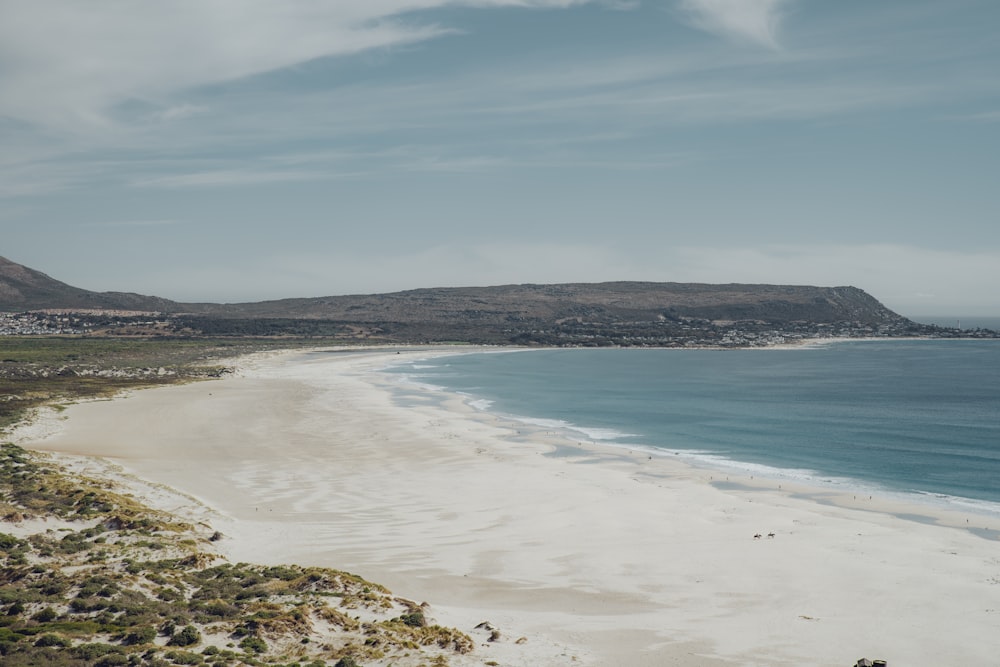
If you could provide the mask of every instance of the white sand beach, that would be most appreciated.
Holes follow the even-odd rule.
[[[404,356],[421,357],[444,353],[438,350],[293,353],[248,358],[237,375],[213,381],[134,392],[120,399],[72,405],[58,417],[60,428],[25,437],[20,444],[34,449],[99,458],[120,466],[123,472],[183,492],[153,500],[187,516],[204,517],[227,536],[221,543],[231,560],[327,566],[352,571],[417,601],[428,601],[433,620],[468,632],[484,620],[501,630],[501,639],[453,660],[453,665],[713,665],[806,665],[846,667],[862,657],[886,659],[890,665],[1000,665],[1000,541],[966,529],[966,525],[1000,534],[1000,522],[979,516],[940,516],[944,526],[903,518],[902,514],[931,514],[929,508],[894,506],[876,499],[828,498],[817,491],[735,478],[718,488],[726,473],[687,466],[670,458],[568,441],[472,410],[456,398],[428,390],[401,407],[393,403],[390,381],[374,371]]]

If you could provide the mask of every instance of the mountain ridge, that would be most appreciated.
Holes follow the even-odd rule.
[[[241,318],[293,317],[342,320],[415,322],[428,321],[441,323],[454,319],[499,323],[513,318],[549,320],[609,318],[617,321],[659,319],[685,319],[837,322],[850,321],[877,324],[905,320],[860,289],[848,286],[832,287],[756,284],[665,283],[617,281],[598,283],[516,284],[481,287],[423,288],[382,294],[334,296],[229,304],[186,304],[189,313]]]
[[[421,288],[389,293],[296,298],[237,303],[185,303],[128,292],[95,292],[71,286],[33,269],[0,257],[0,310],[13,311],[52,309],[119,309],[230,318],[291,318],[375,322],[385,321],[442,323],[455,319],[497,322],[515,319],[567,320],[571,319],[608,318],[619,321],[631,319],[682,319],[838,322],[851,321],[873,324],[905,320],[863,290],[852,286],[820,287],[802,285],[677,283],[669,282],[613,281],[600,283],[514,284],[492,286]]]
[[[160,331],[176,335],[332,335],[336,337],[393,342],[431,342],[452,341],[506,344],[630,344],[653,345],[698,344],[732,340],[776,339],[786,335],[915,335],[920,326],[892,311],[864,290],[853,286],[821,287],[802,285],[680,283],[624,281],[595,283],[515,284],[494,286],[421,288],[389,293],[297,298],[241,303],[185,303],[127,292],[94,292],[74,287],[28,267],[0,258],[0,312],[53,311],[137,311],[162,313]]]
[[[0,256],[0,311],[17,311],[51,309],[139,310],[169,312],[177,303],[167,299],[125,292],[96,292],[72,286],[51,277],[44,273],[17,263]]]

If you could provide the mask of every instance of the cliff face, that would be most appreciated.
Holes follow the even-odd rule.
[[[799,322],[818,324],[850,322],[866,325],[892,324],[907,321],[858,288],[767,285],[624,282],[421,289],[378,295],[354,295],[235,304],[183,304],[155,297],[119,292],[93,292],[71,286],[22,265],[0,258],[0,312],[45,309],[95,309],[139,310],[193,314],[205,317],[240,319],[307,319],[374,324],[427,324],[443,327],[495,329],[515,325],[519,328],[535,323],[541,326],[572,323],[611,324],[654,322],[682,322],[687,320],[736,321],[750,320],[778,325]]]

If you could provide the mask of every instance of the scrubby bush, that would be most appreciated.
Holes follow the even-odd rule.
[[[201,634],[193,625],[187,625],[181,630],[173,635],[167,643],[170,646],[189,646],[197,644],[201,641]]]
[[[163,656],[175,664],[182,665],[197,665],[205,662],[201,655],[195,653],[184,651],[175,651],[177,650],[168,652]]]
[[[22,541],[9,534],[4,533],[0,533],[0,551],[9,552],[19,547],[22,543]]]
[[[140,645],[153,642],[157,634],[157,630],[151,626],[144,626],[135,629],[128,633],[123,640],[123,644],[128,645]]]
[[[424,614],[419,611],[415,611],[415,612],[402,615],[397,619],[406,625],[412,627],[426,627],[427,623]]]
[[[38,647],[67,647],[72,643],[67,639],[55,634],[48,633],[42,635],[35,641],[34,645]]]
[[[96,662],[94,667],[121,667],[131,664],[128,657],[119,653],[114,653],[105,656]]]
[[[46,607],[34,615],[32,619],[41,623],[47,623],[55,620],[58,616],[57,612],[51,607]]]
[[[247,636],[239,644],[240,648],[249,653],[261,654],[267,651],[267,644],[263,639],[253,636]]]
[[[105,656],[112,654],[122,654],[122,649],[113,645],[98,643],[92,643],[88,644],[82,644],[75,647],[71,650],[72,655],[77,658],[85,660],[94,661]]]
[[[175,601],[183,599],[183,594],[175,589],[166,587],[162,587],[155,591],[156,595],[160,600],[167,601]]]

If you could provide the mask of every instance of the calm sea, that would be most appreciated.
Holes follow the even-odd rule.
[[[577,349],[468,354],[425,360],[392,369],[419,383],[465,394],[474,407],[527,422],[565,431],[569,436],[689,458],[693,462],[782,478],[886,493],[919,494],[925,500],[1000,514],[1000,341],[880,341],[839,343],[811,348],[772,350],[691,350]]]

